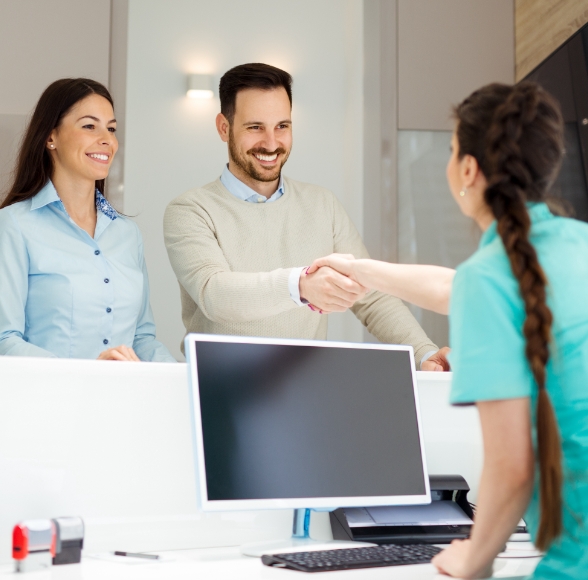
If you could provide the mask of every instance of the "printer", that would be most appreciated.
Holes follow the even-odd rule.
[[[455,539],[464,539],[469,537],[474,517],[473,510],[467,499],[467,495],[470,489],[464,478],[458,475],[430,475],[431,504],[404,506],[385,506],[358,508],[340,508],[330,513],[331,526],[334,540],[353,540],[381,544],[406,544],[425,543],[438,544],[449,543]]]

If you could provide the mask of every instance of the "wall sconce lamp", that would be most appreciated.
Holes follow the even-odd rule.
[[[210,99],[214,97],[213,86],[214,84],[212,75],[200,74],[189,74],[187,77],[187,97],[195,99]]]

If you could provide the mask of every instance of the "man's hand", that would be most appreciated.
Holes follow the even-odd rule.
[[[356,301],[362,299],[368,290],[347,277],[326,266],[320,268],[312,273],[303,272],[299,283],[300,297],[308,301],[315,309],[319,309],[322,313],[343,312],[353,305]]]
[[[140,362],[140,360],[137,356],[133,349],[124,345],[118,346],[104,351],[99,355],[97,360],[110,360],[125,361]]]
[[[451,371],[449,363],[447,359],[447,355],[450,351],[450,347],[443,347],[436,353],[430,357],[425,361],[421,365],[421,370],[426,371],[436,371],[440,372],[445,371]]]

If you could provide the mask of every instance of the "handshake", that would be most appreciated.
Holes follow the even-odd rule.
[[[393,264],[366,259],[357,260],[351,254],[333,254],[316,260],[302,273],[299,283],[300,296],[312,310],[324,314],[335,312],[343,312],[360,300],[372,289],[396,296],[423,308],[444,314],[448,314],[451,289],[455,271],[447,268],[432,266]],[[444,347],[421,363],[421,370],[448,371],[450,367],[447,359],[448,347]]]
[[[354,256],[350,254],[332,254],[326,257],[315,260],[301,275],[299,285],[301,299],[308,302],[308,306],[314,311],[324,314],[335,312],[343,312],[365,296],[369,289],[359,283],[353,276],[353,268]]]

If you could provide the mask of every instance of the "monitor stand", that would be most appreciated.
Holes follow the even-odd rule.
[[[309,534],[310,518],[310,509],[303,508],[301,509],[294,509],[293,524],[293,532],[291,538],[279,540],[247,543],[241,546],[241,553],[248,556],[259,557],[265,554],[271,554],[292,552],[337,549],[353,547],[363,547],[376,545],[356,541],[316,540],[312,539]]]

